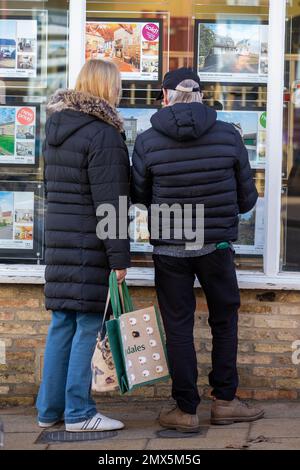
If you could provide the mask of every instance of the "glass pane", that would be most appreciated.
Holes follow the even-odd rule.
[[[260,197],[256,209],[241,217],[240,236],[236,244],[237,262],[239,268],[262,269],[264,241],[264,196],[266,137],[266,111],[268,64],[268,0],[202,0],[180,2],[176,0],[129,2],[87,1],[86,50],[86,58],[106,58],[118,64],[122,75],[124,91],[120,111],[124,118],[128,145],[131,154],[137,134],[150,127],[150,117],[162,105],[156,98],[161,82],[161,76],[169,70],[184,66],[191,66],[197,69],[203,83],[206,104],[218,110],[218,118],[239,126],[249,153],[250,160]],[[146,213],[134,208],[131,215],[131,234],[134,263],[139,266],[147,266],[151,261],[151,247],[148,242]],[[151,38],[145,38],[142,28],[148,28]]]
[[[2,1],[0,21],[0,259],[13,262],[43,263],[44,257],[43,244],[44,232],[44,201],[42,143],[46,114],[46,99],[58,88],[67,86],[67,47],[68,25],[68,4],[67,0],[29,1]]]
[[[299,2],[291,2],[287,10],[286,37],[285,87],[284,106],[284,118],[283,179],[282,202],[282,252],[281,263],[283,271],[300,271],[300,254],[299,250],[300,236],[300,6]]]

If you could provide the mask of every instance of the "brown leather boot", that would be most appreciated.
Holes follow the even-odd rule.
[[[264,414],[264,410],[257,407],[251,406],[247,403],[243,402],[236,397],[233,401],[227,401],[216,399],[213,401],[211,409],[211,424],[215,424],[224,425],[232,424],[236,422],[251,422],[263,418]]]
[[[176,406],[174,409],[167,411],[162,411],[159,416],[159,423],[162,427],[170,429],[175,429],[181,432],[200,432],[200,423],[199,418],[196,413],[194,415],[186,413],[181,410]]]

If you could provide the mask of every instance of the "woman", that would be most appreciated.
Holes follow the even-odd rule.
[[[64,418],[67,431],[97,431],[121,429],[124,425],[119,421],[108,418],[98,413],[90,393],[91,375],[91,360],[107,297],[109,270],[116,270],[118,281],[122,282],[130,263],[129,240],[113,239],[100,240],[96,234],[96,210],[101,203],[111,203],[118,210],[119,196],[128,196],[129,174],[129,161],[127,149],[121,134],[123,130],[122,122],[115,109],[120,97],[121,81],[117,67],[112,63],[91,59],[82,68],[74,90],[59,90],[51,97],[48,107],[50,115],[46,124],[46,137],[44,145],[46,189],[47,193],[46,238],[46,284],[45,288],[46,308],[52,310],[52,319],[48,334],[45,353],[43,377],[37,400],[39,426],[49,427]]]

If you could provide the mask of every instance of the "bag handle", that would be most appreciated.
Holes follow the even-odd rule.
[[[108,290],[107,298],[106,301],[105,308],[103,316],[100,330],[98,334],[98,335],[101,339],[102,335],[104,326],[108,311],[108,307],[111,299],[110,298],[110,291]]]
[[[111,271],[109,278],[109,287],[111,299],[112,308],[113,312],[115,318],[119,318],[123,312],[129,312],[134,310],[133,304],[125,281],[123,281],[121,285],[118,285],[117,278],[115,271]]]
[[[125,312],[129,312],[134,310],[134,308],[131,296],[130,295],[128,287],[125,281],[126,280],[124,280],[121,286],[122,293],[124,301],[124,310]]]

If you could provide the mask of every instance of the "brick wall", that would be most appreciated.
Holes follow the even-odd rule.
[[[240,386],[239,395],[244,398],[252,398],[262,400],[286,399],[295,400],[300,397],[300,367],[292,364],[292,342],[300,338],[300,292],[288,291],[262,292],[264,291],[243,290],[241,294],[242,304],[240,311],[239,332],[240,341],[238,362],[240,375]],[[0,285],[0,339],[6,343],[6,364],[0,364],[0,406],[24,404],[29,405],[34,403],[40,377],[43,360],[43,351],[50,314],[44,310],[43,297],[43,286],[19,285]],[[195,331],[195,341],[199,363],[199,386],[204,396],[209,396],[210,391],[207,382],[207,374],[210,369],[211,338],[207,322],[207,307],[201,290],[197,289],[197,305]],[[132,393],[132,399],[161,399],[170,396],[170,384],[164,384],[143,388]],[[153,288],[130,288],[136,307],[143,307],[155,302],[155,293]],[[106,400],[115,400],[118,394],[106,396]]]

